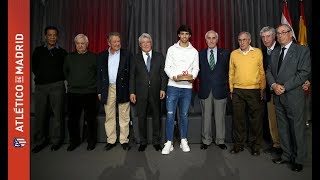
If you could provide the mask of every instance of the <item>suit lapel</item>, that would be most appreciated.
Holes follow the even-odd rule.
[[[273,62],[274,59],[276,63],[272,63],[272,71],[276,73],[273,74],[278,74],[277,71],[278,66],[279,62],[279,59],[281,47],[278,47],[273,50],[275,52],[273,53],[272,54],[273,58],[271,58]]]
[[[148,72],[147,67],[147,66],[143,57],[143,55],[142,50],[139,55],[138,62],[141,66],[142,67],[143,67],[146,72]],[[152,61],[151,59],[151,63],[152,65]]]
[[[294,56],[295,47],[294,45],[296,44],[292,43],[287,51],[287,52],[282,62],[282,64],[279,70],[279,74],[278,72],[279,75],[282,71],[282,70],[286,68],[288,66],[285,64],[289,63],[290,59],[292,59],[293,54]]]
[[[222,57],[222,52],[221,52],[221,49],[217,48],[217,59],[216,59],[216,67],[218,65],[219,61],[221,61],[222,58],[221,58]],[[218,60],[220,60],[218,61]]]
[[[206,60],[205,61],[205,62],[202,63],[207,67],[210,67],[208,60],[207,54],[207,50],[209,49],[205,49],[205,50],[201,52],[202,59]]]
[[[121,69],[123,69],[123,67],[125,64],[125,56],[120,48],[120,60],[118,69],[118,73],[117,73],[118,75],[120,71],[121,73]]]

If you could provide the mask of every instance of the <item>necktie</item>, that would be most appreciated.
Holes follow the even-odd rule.
[[[272,49],[267,49],[267,54],[270,55],[271,55]]]
[[[210,66],[211,70],[213,70],[215,66],[215,62],[214,57],[213,50],[210,50]]]
[[[280,54],[278,64],[277,73],[278,73],[282,63],[284,56],[284,52],[286,48],[284,47],[283,47]]]
[[[146,53],[147,57],[147,68],[148,72],[150,72],[151,60],[149,53]]]

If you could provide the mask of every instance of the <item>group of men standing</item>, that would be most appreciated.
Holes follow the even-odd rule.
[[[118,112],[120,132],[119,141],[124,150],[130,150],[129,139],[130,102],[136,105],[140,144],[138,151],[144,151],[147,147],[147,115],[151,112],[152,122],[152,142],[154,149],[168,155],[174,149],[173,135],[176,112],[179,112],[179,121],[180,147],[185,153],[190,151],[187,138],[188,124],[188,113],[192,95],[192,83],[195,78],[199,77],[199,90],[198,94],[202,111],[201,137],[202,141],[200,148],[205,150],[214,142],[220,149],[227,149],[225,142],[225,118],[228,95],[232,99],[233,115],[234,145],[230,152],[234,154],[244,150],[244,144],[247,140],[252,155],[259,156],[262,143],[263,118],[265,102],[268,102],[268,109],[269,125],[273,143],[271,148],[264,152],[269,153],[275,153],[279,155],[273,162],[278,164],[290,163],[293,171],[301,171],[303,167],[303,160],[306,154],[305,137],[304,104],[305,99],[304,90],[308,88],[308,80],[311,70],[309,50],[292,42],[293,33],[290,26],[282,24],[277,29],[266,27],[261,29],[260,34],[262,41],[266,47],[263,51],[250,45],[252,35],[248,32],[240,32],[238,36],[239,49],[230,52],[225,49],[217,47],[218,39],[218,33],[212,30],[208,31],[205,36],[208,48],[198,52],[189,41],[192,34],[191,29],[186,25],[181,25],[177,31],[179,41],[170,47],[167,52],[166,57],[152,49],[153,44],[152,37],[144,32],[139,38],[140,52],[133,56],[129,51],[121,48],[121,38],[118,32],[110,32],[107,37],[109,48],[97,55],[87,50],[89,41],[86,35],[78,34],[74,39],[76,51],[69,54],[56,43],[59,33],[57,28],[50,26],[45,29],[46,44],[36,48],[32,56],[32,71],[35,75],[36,135],[37,145],[31,150],[35,153],[40,151],[51,142],[53,151],[58,150],[63,143],[64,135],[64,113],[65,91],[64,80],[67,80],[68,127],[70,139],[70,144],[67,150],[72,151],[81,144],[79,123],[82,111],[88,127],[87,139],[88,143],[87,150],[94,150],[97,139],[97,122],[96,117],[99,107],[98,100],[104,105],[105,115],[105,128],[107,140],[105,150],[109,150],[116,146],[117,137],[116,126],[116,117]],[[161,102],[166,99],[166,142],[162,148],[160,141],[160,130]],[[193,78],[186,80],[182,80],[177,77],[183,74],[190,74]],[[212,127],[213,119],[216,128],[214,141]],[[52,136],[50,136],[48,126],[52,123]],[[52,114],[52,122],[48,123]]]

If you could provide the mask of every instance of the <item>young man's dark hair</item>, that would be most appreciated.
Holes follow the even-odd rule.
[[[58,31],[57,27],[53,26],[47,26],[44,31],[44,34],[47,35],[47,31],[50,30],[56,30],[58,36],[59,34],[59,29]]]
[[[177,35],[180,34],[181,31],[189,32],[190,35],[192,35],[192,33],[191,28],[187,25],[182,25],[178,28],[177,33]]]

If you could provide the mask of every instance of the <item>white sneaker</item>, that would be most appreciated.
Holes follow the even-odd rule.
[[[167,141],[164,145],[165,145],[164,148],[163,148],[161,153],[164,154],[169,154],[172,150],[173,152],[173,148],[174,149],[171,141]]]
[[[183,150],[181,151],[188,152],[190,151],[190,146],[189,148],[187,139],[181,139],[180,148]]]

